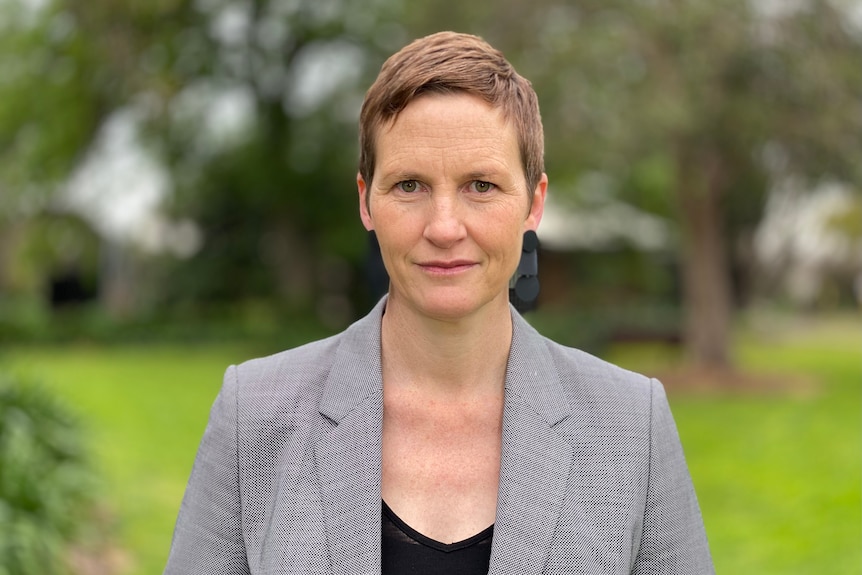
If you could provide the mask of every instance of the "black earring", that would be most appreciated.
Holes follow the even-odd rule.
[[[372,300],[372,304],[377,301],[387,293],[389,285],[389,277],[384,265],[379,244],[375,233],[372,229],[368,234],[368,249],[365,268],[366,273],[367,285]]]
[[[521,256],[516,273],[510,282],[509,295],[510,302],[521,313],[535,309],[540,287],[538,276],[538,261],[537,252],[539,245],[538,237],[532,229],[524,233]]]

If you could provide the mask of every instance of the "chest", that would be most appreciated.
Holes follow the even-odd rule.
[[[502,408],[481,409],[461,406],[449,406],[439,409],[417,409],[413,406],[393,406],[391,410],[384,409],[382,443],[382,492],[384,500],[413,528],[427,536],[447,543],[471,537],[494,523],[499,483],[502,421]]]

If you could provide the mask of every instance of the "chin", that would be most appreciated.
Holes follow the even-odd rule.
[[[450,321],[462,319],[471,316],[484,309],[489,309],[499,298],[480,297],[479,294],[450,290],[435,290],[435,293],[424,294],[422,298],[414,301],[416,309],[425,316],[444,321]]]

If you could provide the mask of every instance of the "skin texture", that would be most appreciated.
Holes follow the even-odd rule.
[[[376,231],[384,261],[391,278],[390,306],[404,305],[420,315],[440,320],[456,321],[480,312],[497,313],[506,307],[508,281],[517,266],[523,232],[537,229],[543,210],[547,179],[543,176],[530,207],[514,128],[504,121],[500,112],[476,97],[464,94],[422,96],[407,106],[390,126],[384,126],[377,137],[377,161],[373,183],[358,176],[361,218],[366,229]]]
[[[360,212],[365,227],[376,232],[391,283],[382,332],[384,406],[382,497],[403,520],[428,537],[447,543],[464,540],[495,522],[499,472],[505,373],[511,341],[511,317],[508,304],[508,284],[520,257],[523,232],[538,227],[544,204],[548,178],[543,175],[530,204],[515,131],[500,113],[482,100],[466,94],[425,95],[411,102],[391,125],[383,127],[377,138],[377,161],[373,183],[358,177]]]

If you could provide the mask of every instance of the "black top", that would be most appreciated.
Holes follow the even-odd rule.
[[[493,532],[493,525],[479,533],[463,541],[447,544],[428,538],[410,527],[403,521],[383,501],[382,506],[382,545],[381,549],[382,567],[382,575],[484,575],[488,573]]]

